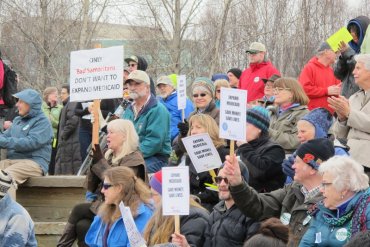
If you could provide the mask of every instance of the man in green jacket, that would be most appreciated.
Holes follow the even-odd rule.
[[[242,178],[237,160],[235,156],[227,156],[224,167],[227,178],[229,182],[231,195],[239,209],[247,216],[260,221],[273,217],[279,217],[283,224],[289,225],[291,236],[288,246],[298,246],[300,240],[308,228],[311,217],[308,213],[315,209],[316,203],[323,199],[319,191],[322,179],[317,170],[320,164],[334,155],[334,148],[332,143],[326,138],[317,138],[309,141],[299,146],[293,167],[295,171],[294,182],[280,189],[267,193],[259,193],[247,184]]]
[[[148,173],[154,173],[160,170],[164,166],[168,164],[168,159],[171,152],[170,127],[170,115],[165,106],[156,99],[154,95],[150,93],[150,79],[146,72],[139,70],[135,70],[129,74],[128,79],[124,82],[127,84],[130,96],[133,102],[123,114],[122,118],[127,119],[132,121],[139,137],[139,148],[143,155],[146,165]]]

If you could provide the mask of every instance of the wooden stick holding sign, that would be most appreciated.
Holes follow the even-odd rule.
[[[189,166],[180,166],[176,167],[162,167],[162,202],[163,208],[162,215],[173,215],[175,220],[175,233],[180,234],[180,215],[189,215],[190,205],[190,195],[189,172]]]
[[[246,113],[247,91],[245,90],[221,87],[220,102],[220,128],[219,137],[230,140],[230,155],[234,155],[235,140],[240,141],[246,141]]]
[[[99,144],[99,122],[100,124],[99,118],[100,104],[100,100],[96,100],[96,98],[93,103],[93,109],[92,114],[94,118],[93,126],[92,131],[92,146],[95,150],[95,144]]]

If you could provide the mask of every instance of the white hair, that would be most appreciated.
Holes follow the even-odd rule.
[[[355,58],[356,62],[359,62],[364,64],[366,70],[370,71],[370,54],[357,54],[359,55],[355,55],[354,60]]]
[[[108,123],[107,129],[119,132],[125,135],[125,141],[123,141],[122,145],[122,149],[120,153],[116,155],[115,160],[121,159],[123,157],[137,150],[138,150],[139,144],[139,138],[133,124],[130,120],[119,119],[115,119]],[[106,160],[112,152],[109,148],[105,154]]]
[[[328,173],[333,176],[334,180],[332,182],[334,187],[339,191],[347,189],[353,192],[358,192],[365,189],[369,187],[369,178],[364,172],[363,166],[350,157],[342,156],[334,156],[321,164],[319,168],[319,174]]]

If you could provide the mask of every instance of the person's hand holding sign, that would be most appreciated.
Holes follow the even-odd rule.
[[[239,165],[238,160],[235,154],[231,155],[227,155],[224,164],[224,168],[223,168],[225,171],[227,179],[228,179],[229,185],[234,186],[240,185],[243,182]]]

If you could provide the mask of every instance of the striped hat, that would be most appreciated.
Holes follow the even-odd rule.
[[[246,118],[246,122],[253,125],[259,129],[263,132],[268,132],[269,127],[270,123],[270,118],[268,110],[267,111],[264,107],[258,106],[256,106],[248,110],[247,111]]]
[[[161,195],[162,195],[162,172],[161,170],[157,172],[151,177],[151,179],[149,183],[151,188],[153,189]]]
[[[1,170],[0,171],[0,198],[4,197],[9,189],[12,185],[13,181],[11,177],[5,171]]]

